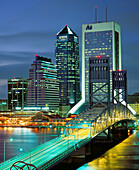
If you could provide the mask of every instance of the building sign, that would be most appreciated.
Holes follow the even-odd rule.
[[[86,28],[86,30],[92,30],[92,25],[87,25]]]

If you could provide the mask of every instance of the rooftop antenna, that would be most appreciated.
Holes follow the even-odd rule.
[[[97,5],[95,8],[95,23],[97,23]]]
[[[106,23],[107,21],[107,6],[106,8]]]

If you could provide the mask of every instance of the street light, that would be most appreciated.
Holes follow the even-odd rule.
[[[21,153],[22,152],[25,151],[23,150],[27,151],[29,150],[26,150],[22,148],[19,149]],[[30,165],[31,163],[31,151],[29,151],[30,154]]]
[[[6,139],[8,140],[4,141],[4,163],[5,161],[5,146],[6,142],[13,141],[13,138],[9,138],[11,139]]]

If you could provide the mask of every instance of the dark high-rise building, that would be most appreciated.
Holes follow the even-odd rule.
[[[89,93],[90,98],[89,103],[90,103],[90,107],[103,107],[107,108],[109,106],[110,102],[110,72],[109,61],[109,57],[103,57],[100,56],[96,57],[90,57],[89,60]]]
[[[127,71],[125,70],[116,70],[118,71],[113,71],[112,73],[112,77],[113,91],[112,89],[113,95],[113,103],[122,102],[120,103],[125,102],[127,103]]]
[[[19,107],[22,109],[26,106],[27,102],[27,79],[19,78],[15,78],[11,79],[8,79],[8,110],[17,110],[14,108]]]
[[[76,104],[80,99],[80,81],[79,62],[79,42],[77,34],[76,34],[67,26],[65,26],[61,31],[57,33],[56,47],[55,51],[56,63],[57,74],[59,81],[59,89],[60,105],[63,106],[72,106]]]
[[[57,73],[55,67],[51,62],[51,59],[50,59],[36,55],[36,57],[35,62],[34,60],[32,65],[31,63],[31,69],[29,69],[29,78],[27,81],[28,84],[27,89],[28,87],[27,96],[27,106],[34,107],[49,107],[50,110],[55,109],[59,106],[59,80],[57,80]]]

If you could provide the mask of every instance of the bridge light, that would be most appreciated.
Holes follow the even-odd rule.
[[[22,152],[23,150],[23,148],[18,149]]]
[[[13,138],[10,138],[10,141],[13,141]]]

